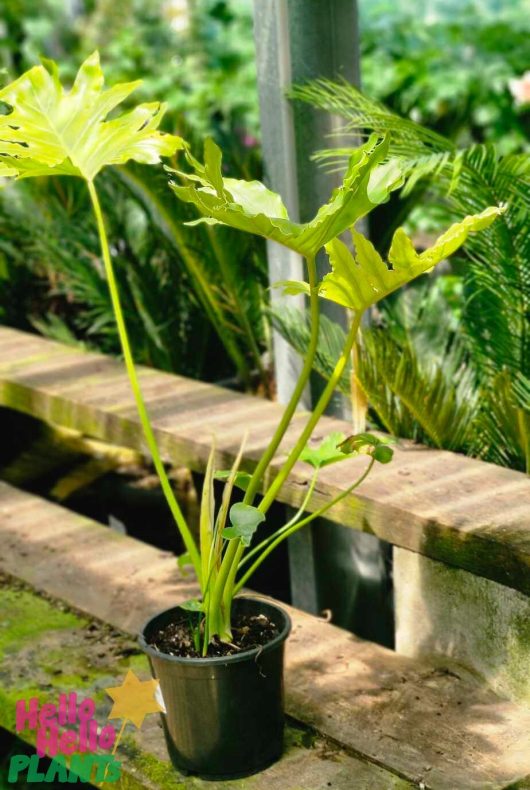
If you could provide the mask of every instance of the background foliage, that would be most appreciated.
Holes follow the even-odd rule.
[[[456,261],[437,278],[426,278],[382,305],[362,347],[360,377],[372,403],[371,419],[386,430],[523,469],[530,463],[528,405],[530,397],[528,179],[530,108],[515,102],[508,84],[530,68],[530,0],[422,0],[360,0],[362,67],[365,104],[353,93],[331,95],[327,90],[305,97],[341,114],[357,136],[371,129],[392,128],[395,153],[408,163],[411,176],[406,190],[374,216],[370,234],[383,252],[391,230],[403,220],[421,245],[448,219],[504,199],[511,203],[506,219],[469,248],[469,259],[463,266]],[[98,46],[110,81],[146,78],[134,100],[163,98],[169,104],[164,128],[187,136],[198,150],[204,134],[212,134],[222,146],[230,175],[248,178],[261,176],[251,0],[5,0],[0,28],[0,63],[11,78],[32,65],[42,53],[60,61],[64,80],[73,76],[81,60]],[[132,166],[102,177],[101,187],[115,245],[116,265],[137,360],[203,379],[235,379],[245,387],[271,393],[265,254],[261,244],[225,229],[183,228],[187,210],[165,192],[165,176]],[[16,184],[0,192],[0,322],[117,353],[118,343],[100,263],[95,229],[87,218],[85,193],[72,181]],[[287,312],[273,319],[302,351],[304,346],[304,321]],[[318,367],[325,374],[327,357],[340,339],[340,330],[324,321]],[[324,162],[329,166],[342,154],[335,151]]]
[[[252,21],[243,3],[208,0],[188,5],[180,0],[97,0],[90,2],[7,0],[0,38],[0,58],[10,77],[35,64],[42,53],[60,61],[63,79],[71,80],[84,57],[99,47],[109,83],[145,77],[133,101],[162,99],[169,105],[164,128],[184,135],[198,146],[205,134],[213,134],[223,145],[231,172],[246,178],[259,174]],[[261,357],[270,344],[264,314],[265,268],[263,245],[234,233],[182,228],[182,221],[190,218],[169,194],[164,181],[144,168],[132,168],[101,177],[115,246],[116,264],[138,361],[204,379],[236,378],[247,388],[269,389],[269,377]],[[94,227],[85,220],[86,197],[79,185],[48,180],[37,184],[16,184],[0,192],[0,222],[3,232],[0,278],[5,285],[0,294],[0,320],[25,329],[33,327],[50,336],[70,342],[81,341],[115,353],[119,347],[103,273],[98,262],[98,242]]]

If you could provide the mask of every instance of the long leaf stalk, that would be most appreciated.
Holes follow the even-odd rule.
[[[288,428],[309,380],[313,367],[318,345],[320,321],[319,298],[317,288],[317,274],[315,257],[306,258],[310,293],[309,299],[310,305],[311,333],[308,348],[305,355],[303,367],[295,387],[272,438],[254,470],[243,500],[245,504],[252,504],[266,471],[276,452]]]
[[[322,516],[343,499],[354,491],[368,476],[376,460],[372,458],[362,475],[350,486],[339,494],[329,502],[316,511],[305,518],[296,522],[285,525],[277,531],[273,537],[274,538],[250,567],[239,580],[234,588],[234,595],[236,595],[255,572],[267,557],[278,545],[297,531],[316,519]]]
[[[342,352],[330,377],[318,401],[296,443],[267,491],[258,507],[265,514],[274,501],[283,484],[300,456],[320,419],[327,407],[349,361],[362,319],[362,313],[356,313],[346,338]]]
[[[251,505],[259,489],[262,480],[290,424],[311,375],[318,346],[319,327],[320,321],[319,298],[317,288],[317,274],[315,256],[306,259],[308,273],[311,328],[310,342],[304,360],[303,367],[295,387],[272,438],[260,459],[251,477],[243,500],[244,504]],[[224,557],[212,598],[212,602],[220,606],[222,600],[226,613],[230,613],[236,574],[245,548],[239,540],[234,540],[229,544]]]
[[[93,181],[86,181],[96,221],[104,266],[125,364],[147,445],[169,507],[180,532],[198,579],[201,580],[201,561],[198,549],[174,493],[161,458],[158,447],[147,411],[131,350],[126,324],[124,318],[104,221],[98,194]]]
[[[343,349],[330,378],[316,405],[298,439],[264,496],[258,508],[261,512],[266,513],[274,501],[283,484],[302,453],[315,428],[328,405],[349,361],[359,330],[362,318],[362,313],[356,313],[345,341]],[[223,581],[223,599],[225,608],[229,612],[236,588],[236,577],[245,549],[244,545],[239,541],[233,541],[226,552],[223,564],[231,567],[224,570]]]

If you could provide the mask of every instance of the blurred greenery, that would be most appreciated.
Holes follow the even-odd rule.
[[[58,60],[64,80],[72,80],[82,59],[99,47],[109,83],[143,78],[143,83],[133,96],[133,102],[161,99],[168,105],[164,128],[183,135],[198,149],[206,133],[216,137],[226,152],[227,165],[233,175],[250,178],[260,175],[260,156],[256,137],[258,122],[252,25],[247,2],[217,0],[90,0],[86,2],[55,0],[6,0],[0,34],[0,61],[11,78],[35,64],[42,55]],[[187,229],[181,223],[189,218],[168,191],[163,171],[154,176],[145,168],[128,168],[100,177],[115,246],[114,253],[136,356],[139,361],[207,380],[236,378],[247,389],[269,390],[269,376],[261,357],[269,345],[264,309],[266,293],[264,245],[237,234],[205,228]],[[117,353],[119,346],[106,286],[99,262],[98,240],[91,222],[85,220],[86,197],[82,185],[49,179],[38,184],[15,184],[0,192],[0,226],[2,230],[0,265],[0,320],[68,342],[79,342]]]
[[[384,102],[390,109],[440,132],[461,145],[477,142],[495,142],[501,154],[530,147],[530,112],[528,107],[518,108],[509,89],[509,81],[522,75],[530,66],[530,0],[511,0],[507,2],[488,0],[446,0],[415,2],[404,0],[380,0],[376,2],[361,0],[362,84],[366,95]]]
[[[485,176],[483,187],[513,201],[518,163],[508,157],[530,150],[530,107],[516,103],[509,84],[530,68],[530,0],[359,0],[364,94],[381,101],[394,113],[389,123],[400,129],[400,117],[414,122],[409,150],[398,151],[422,177],[376,215],[370,231],[380,247],[396,223],[405,221],[420,240],[479,199],[491,199],[475,186]],[[365,385],[378,408],[380,424],[427,442],[475,453],[502,463],[524,467],[530,456],[525,418],[517,410],[528,400],[527,289],[527,242],[524,208],[521,217],[514,211],[501,239],[491,235],[490,248],[472,250],[472,264],[465,278],[457,263],[451,272],[386,303],[379,317],[382,329],[366,341],[364,357]],[[259,178],[261,169],[251,0],[27,0],[4,0],[0,32],[0,65],[10,79],[34,64],[42,53],[59,61],[64,79],[72,78],[81,60],[98,46],[109,81],[145,79],[133,101],[161,99],[169,105],[164,127],[187,137],[198,152],[204,135],[212,134],[224,150],[227,169],[234,177]],[[245,388],[271,392],[264,247],[240,234],[205,227],[186,229],[181,222],[189,217],[165,189],[164,175],[129,166],[100,179],[115,245],[113,250],[137,360],[209,381],[235,377]],[[49,179],[38,184],[16,184],[0,192],[0,321],[60,339],[118,353],[119,347],[99,259],[95,230],[85,218],[86,197],[79,185]],[[458,151],[468,150],[468,174],[450,200],[447,196],[462,164]],[[421,404],[425,386],[440,396],[431,403],[431,419]],[[504,166],[513,186],[497,181]],[[437,132],[433,139],[418,135],[421,128]],[[448,315],[447,323],[436,325],[441,313]],[[379,126],[367,116],[364,128]],[[334,329],[327,327],[327,340],[334,340]],[[435,405],[450,398],[445,411]]]
[[[80,62],[96,48],[100,49],[109,83],[141,78],[144,83],[135,94],[134,102],[161,99],[168,103],[170,131],[182,131],[184,126],[201,136],[211,131],[235,132],[243,142],[252,143],[258,127],[252,18],[249,12],[249,3],[243,0],[78,0],[4,0],[0,48],[0,61],[12,78],[36,63],[43,54],[60,62],[62,76],[67,80],[74,77]]]

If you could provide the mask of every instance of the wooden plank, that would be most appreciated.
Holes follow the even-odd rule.
[[[397,546],[414,551],[530,594],[530,480],[526,475],[445,451],[433,450],[404,441],[396,449],[394,462],[389,466],[377,466],[358,494],[349,496],[329,512],[330,520],[372,533]],[[122,364],[101,355],[66,349],[59,344],[14,330],[0,328],[0,403],[104,440],[146,451],[133,400]],[[150,369],[141,369],[140,375],[162,453],[167,460],[202,472],[215,434],[222,465],[229,466],[247,429],[250,433],[243,466],[251,470],[271,436],[282,412],[279,405]],[[323,470],[310,506],[313,511],[348,486],[367,461],[360,457]],[[297,506],[302,500],[309,476],[306,464],[298,464],[277,498],[287,504]],[[347,423],[324,417],[313,438],[321,438],[334,430],[350,431]],[[304,417],[298,414],[282,446],[282,453],[293,443]]]
[[[132,669],[142,679],[150,677],[147,658],[138,654],[138,647],[133,641],[100,623],[88,621],[75,613],[60,608],[29,590],[0,578],[0,609],[3,615],[2,644],[3,649],[2,678],[5,689],[0,712],[0,724],[10,729],[13,725],[15,701],[39,695],[41,703],[57,704],[58,694],[76,691],[80,699],[92,698],[96,705],[95,716],[101,728],[106,723],[112,700],[102,693],[102,688],[121,684],[128,669]],[[266,770],[244,780],[221,782],[209,782],[180,774],[169,764],[159,716],[150,714],[139,729],[128,724],[116,756],[121,764],[120,779],[111,785],[119,790],[142,788],[149,790],[301,790],[322,790],[327,787],[350,790],[353,781],[357,790],[407,790],[411,784],[379,767],[349,754],[321,736],[290,722],[286,729],[285,752],[281,760]],[[19,735],[33,747],[34,731],[26,730]]]
[[[367,761],[385,767],[395,775],[436,790],[497,790],[530,776],[530,710],[500,698],[474,678],[453,664],[407,658],[362,640],[315,617],[290,608],[294,629],[288,643],[286,684],[288,713]],[[174,557],[66,511],[62,508],[1,483],[0,488],[0,569],[86,612],[134,634],[149,615],[197,593],[193,580],[180,575]]]

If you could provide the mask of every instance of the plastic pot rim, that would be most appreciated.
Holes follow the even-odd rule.
[[[238,601],[247,601],[273,608],[280,612],[285,620],[285,624],[280,633],[264,645],[227,656],[201,657],[187,657],[171,655],[157,649],[147,643],[144,635],[150,624],[163,614],[181,609],[179,605],[161,610],[147,619],[141,628],[138,639],[141,649],[150,656],[176,664],[181,664],[207,667],[238,663],[252,659],[272,650],[287,639],[292,629],[292,621],[290,616],[284,608],[264,598],[244,595],[235,597],[234,603]]]

